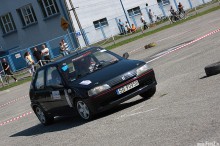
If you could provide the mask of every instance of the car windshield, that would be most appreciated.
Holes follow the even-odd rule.
[[[78,55],[73,58],[67,59],[66,61],[62,62],[61,71],[64,75],[67,80],[68,78],[68,81],[73,81],[77,79],[85,76],[103,68],[112,64],[118,62],[119,59],[113,55],[108,52],[107,50],[102,49],[98,49],[95,51],[90,51],[86,52],[83,54]]]

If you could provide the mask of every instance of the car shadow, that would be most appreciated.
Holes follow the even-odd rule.
[[[113,108],[106,111],[102,112],[98,114],[94,117],[94,120],[106,117],[107,116],[108,116],[123,110],[138,104],[142,102],[147,100],[148,99],[141,98],[139,99],[138,99],[134,101],[122,103],[117,106],[116,106]]]
[[[86,123],[86,122],[77,117],[70,116],[72,117],[61,117],[55,118],[55,120],[53,124],[46,126],[45,126],[41,124],[40,123],[34,126],[19,132],[12,135],[10,137],[27,136],[33,136],[40,135],[44,133],[48,133],[58,131],[60,131],[72,128],[77,127],[81,125]]]
[[[43,125],[39,123],[39,124],[24,130],[14,134],[9,137],[27,136],[33,136],[40,135],[44,133],[66,130],[72,128],[77,127],[89,122],[100,119],[115,113],[125,109],[131,107],[144,101],[148,99],[141,98],[134,101],[123,103],[109,110],[103,112],[96,115],[93,120],[89,121],[88,122],[83,120],[76,116],[66,117],[61,117],[55,118],[55,120],[53,124],[48,126],[43,126]]]
[[[206,79],[206,78],[219,75],[220,74],[214,74],[212,75],[208,75],[210,76],[205,75],[205,76],[198,78],[201,79]]]
[[[210,77],[208,76],[205,75],[205,76],[198,78],[200,79],[204,79]]]

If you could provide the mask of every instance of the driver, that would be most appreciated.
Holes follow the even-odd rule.
[[[80,59],[75,62],[74,63],[76,69],[78,73],[78,76],[82,76],[90,72],[91,70],[90,71],[91,63],[92,59],[90,55],[89,55],[87,56],[86,56]]]

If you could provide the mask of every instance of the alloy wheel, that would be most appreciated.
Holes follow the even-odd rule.
[[[84,102],[79,100],[77,103],[77,110],[79,114],[83,119],[88,120],[90,117],[90,112],[88,107]]]
[[[41,123],[45,123],[46,122],[46,118],[45,115],[42,110],[38,107],[36,107],[36,114],[39,119],[41,122]]]

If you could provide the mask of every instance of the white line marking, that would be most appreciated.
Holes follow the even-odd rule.
[[[158,42],[160,42],[168,39],[171,38],[184,34],[190,31],[186,31],[175,35],[173,35],[169,37],[167,37],[157,41]],[[143,49],[143,47],[139,47],[139,48],[133,50],[127,53],[131,54]]]
[[[220,28],[216,30],[209,33],[205,35],[190,42],[182,45],[178,47],[177,48],[167,52],[153,59],[146,62],[147,63],[153,62],[154,61],[158,59],[171,53],[178,50],[190,45],[207,37],[216,33],[220,31]]]
[[[153,109],[152,109],[145,111],[135,113],[131,114],[126,114],[119,117],[117,119],[128,117],[134,116],[137,115],[146,113],[152,111],[157,110],[159,108],[155,108]]]
[[[128,113],[131,113],[145,106],[143,105],[139,107],[134,109]],[[118,120],[121,116],[122,117],[126,115],[128,114],[126,113],[117,118]]]
[[[7,120],[3,121],[5,122],[0,122],[0,126],[4,126],[4,125],[14,121],[19,120],[19,119],[27,116],[33,113],[32,110],[31,112],[27,112],[22,114],[19,116],[19,115],[13,118],[11,118]]]
[[[130,112],[130,113],[135,111],[145,106],[143,105],[141,106],[136,108],[131,111]]]
[[[17,98],[4,104],[0,105],[0,108],[4,107],[11,104],[12,103],[14,103],[18,101],[27,97],[28,97],[28,95],[24,95],[26,96],[23,96],[19,98]]]
[[[176,37],[178,36],[186,33],[190,31],[186,31],[175,35],[170,36],[157,41],[158,42],[160,42],[171,38]]]

